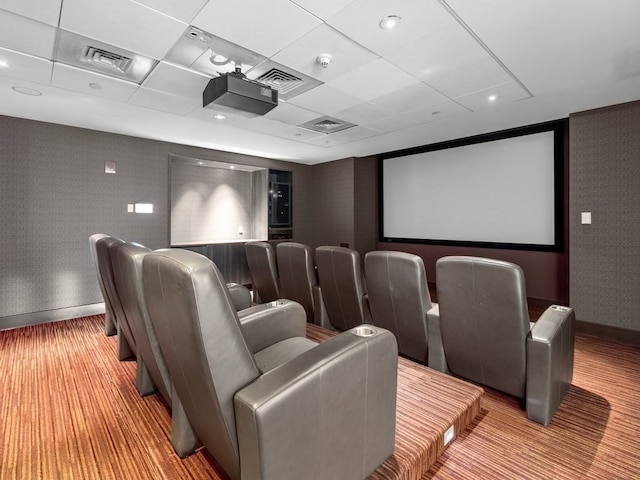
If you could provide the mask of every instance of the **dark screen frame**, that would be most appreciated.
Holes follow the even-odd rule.
[[[379,242],[441,245],[448,246],[555,252],[563,252],[565,240],[565,181],[564,177],[568,137],[569,122],[567,118],[484,134],[422,146],[388,152],[378,155],[378,214]],[[386,237],[384,233],[384,192],[383,177],[385,160],[423,153],[500,140],[544,132],[554,132],[554,243],[550,245],[545,244],[511,243],[472,241]]]

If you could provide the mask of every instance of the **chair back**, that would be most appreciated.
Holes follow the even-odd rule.
[[[301,304],[305,310],[307,315],[307,319],[310,323],[314,321],[314,304],[313,287],[318,284],[311,249],[308,245],[294,242],[282,242],[277,245],[277,262],[280,279],[280,293],[281,297],[295,301]]]
[[[148,253],[143,260],[144,289],[149,313],[175,389],[185,413],[197,437],[232,479],[240,479],[240,466],[234,407],[234,396],[237,391],[259,377],[259,370],[242,334],[241,327],[223,278],[218,269],[209,259],[195,252],[179,249],[164,249]]]
[[[102,276],[106,293],[111,305],[115,320],[118,332],[122,334],[133,354],[135,355],[135,340],[132,332],[127,320],[115,282],[115,275],[113,265],[113,258],[115,255],[115,248],[124,242],[118,238],[107,236],[97,241],[96,244],[99,268]]]
[[[164,357],[160,349],[155,331],[150,319],[143,286],[142,267],[143,258],[152,250],[135,243],[123,243],[116,246],[114,266],[116,285],[125,314],[131,328],[136,344],[138,360],[143,362],[155,387],[167,404],[171,407],[171,381]]]
[[[428,360],[427,311],[432,307],[423,260],[419,256],[403,252],[389,251],[372,251],[365,255],[364,264],[365,276],[372,320],[375,325],[389,330],[396,336],[399,353],[426,364]]]
[[[98,240],[108,237],[108,235],[101,233],[90,235],[89,241],[91,257],[96,269],[99,287],[103,297],[105,305],[105,333],[108,335],[113,335],[116,331],[113,309],[106,291],[102,274],[100,270],[96,245]]]
[[[261,241],[255,241],[245,243],[245,252],[252,281],[253,290],[257,293],[261,303],[266,303],[280,298],[278,279],[277,264],[275,251],[270,243]]]
[[[316,260],[319,283],[322,290],[322,296],[328,317],[332,326],[340,330],[347,330],[360,324],[365,323],[364,302],[365,289],[360,256],[357,251],[349,248],[333,246],[321,246],[316,249]]]
[[[524,274],[519,266],[508,262],[476,257],[460,256],[450,256],[439,259],[436,264],[436,285],[439,307],[442,342],[449,370],[459,376],[524,399],[526,382],[526,341],[530,328]]]

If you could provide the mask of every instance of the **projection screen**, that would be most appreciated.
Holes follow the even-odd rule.
[[[452,244],[539,250],[556,250],[560,247],[562,235],[562,200],[563,130],[557,121],[545,128],[536,128],[524,134],[522,129],[474,138],[468,145],[461,141],[440,144],[423,151],[410,150],[396,155],[388,154],[380,160],[381,177],[381,241]]]

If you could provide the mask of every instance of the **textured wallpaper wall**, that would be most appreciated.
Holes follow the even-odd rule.
[[[570,302],[575,309],[578,320],[640,331],[640,101],[576,114],[570,117]],[[592,225],[581,225],[581,212],[592,212]]]
[[[22,119],[0,116],[0,294],[0,329],[3,328],[3,317],[44,312],[97,303],[102,301],[93,264],[90,257],[88,239],[91,234],[101,232],[144,244],[154,249],[169,246],[169,200],[168,159],[170,154],[294,171],[294,233],[299,241],[312,243],[313,214],[310,194],[311,166],[161,142]],[[149,215],[127,213],[127,203],[149,202],[154,204],[154,213]],[[104,173],[104,161],[116,161],[116,175]]]
[[[167,245],[167,159],[151,142],[131,141],[126,137],[106,136],[96,132],[0,118],[2,137],[0,144],[0,266],[0,317],[102,302],[88,248],[88,239],[91,234],[101,232],[142,243],[156,249]],[[127,203],[152,202],[156,211],[149,215],[127,213]],[[104,161],[116,161],[116,175],[104,173]]]

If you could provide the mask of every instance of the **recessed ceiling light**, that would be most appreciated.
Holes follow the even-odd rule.
[[[229,168],[233,170],[234,169],[236,168],[235,165],[230,165],[230,167]]]
[[[488,98],[489,101],[492,102],[493,102],[498,98],[497,95],[490,95]]]
[[[15,92],[26,95],[33,96],[41,96],[42,94],[40,91],[26,87],[17,86],[13,86],[12,88]]]
[[[434,116],[442,114],[441,113],[441,111],[435,111],[431,112],[431,115],[435,115]]]
[[[93,83],[89,83],[89,87],[96,90],[100,90],[102,88],[100,84],[99,83],[91,82]]]
[[[215,119],[219,120],[223,120],[227,117],[225,115],[219,114],[215,114],[214,117]]]
[[[389,30],[395,28],[398,24],[401,19],[401,17],[396,15],[389,15],[381,20],[379,24],[380,28],[385,30]]]
[[[7,62],[3,60],[0,60],[0,67],[7,67],[9,66]]]

